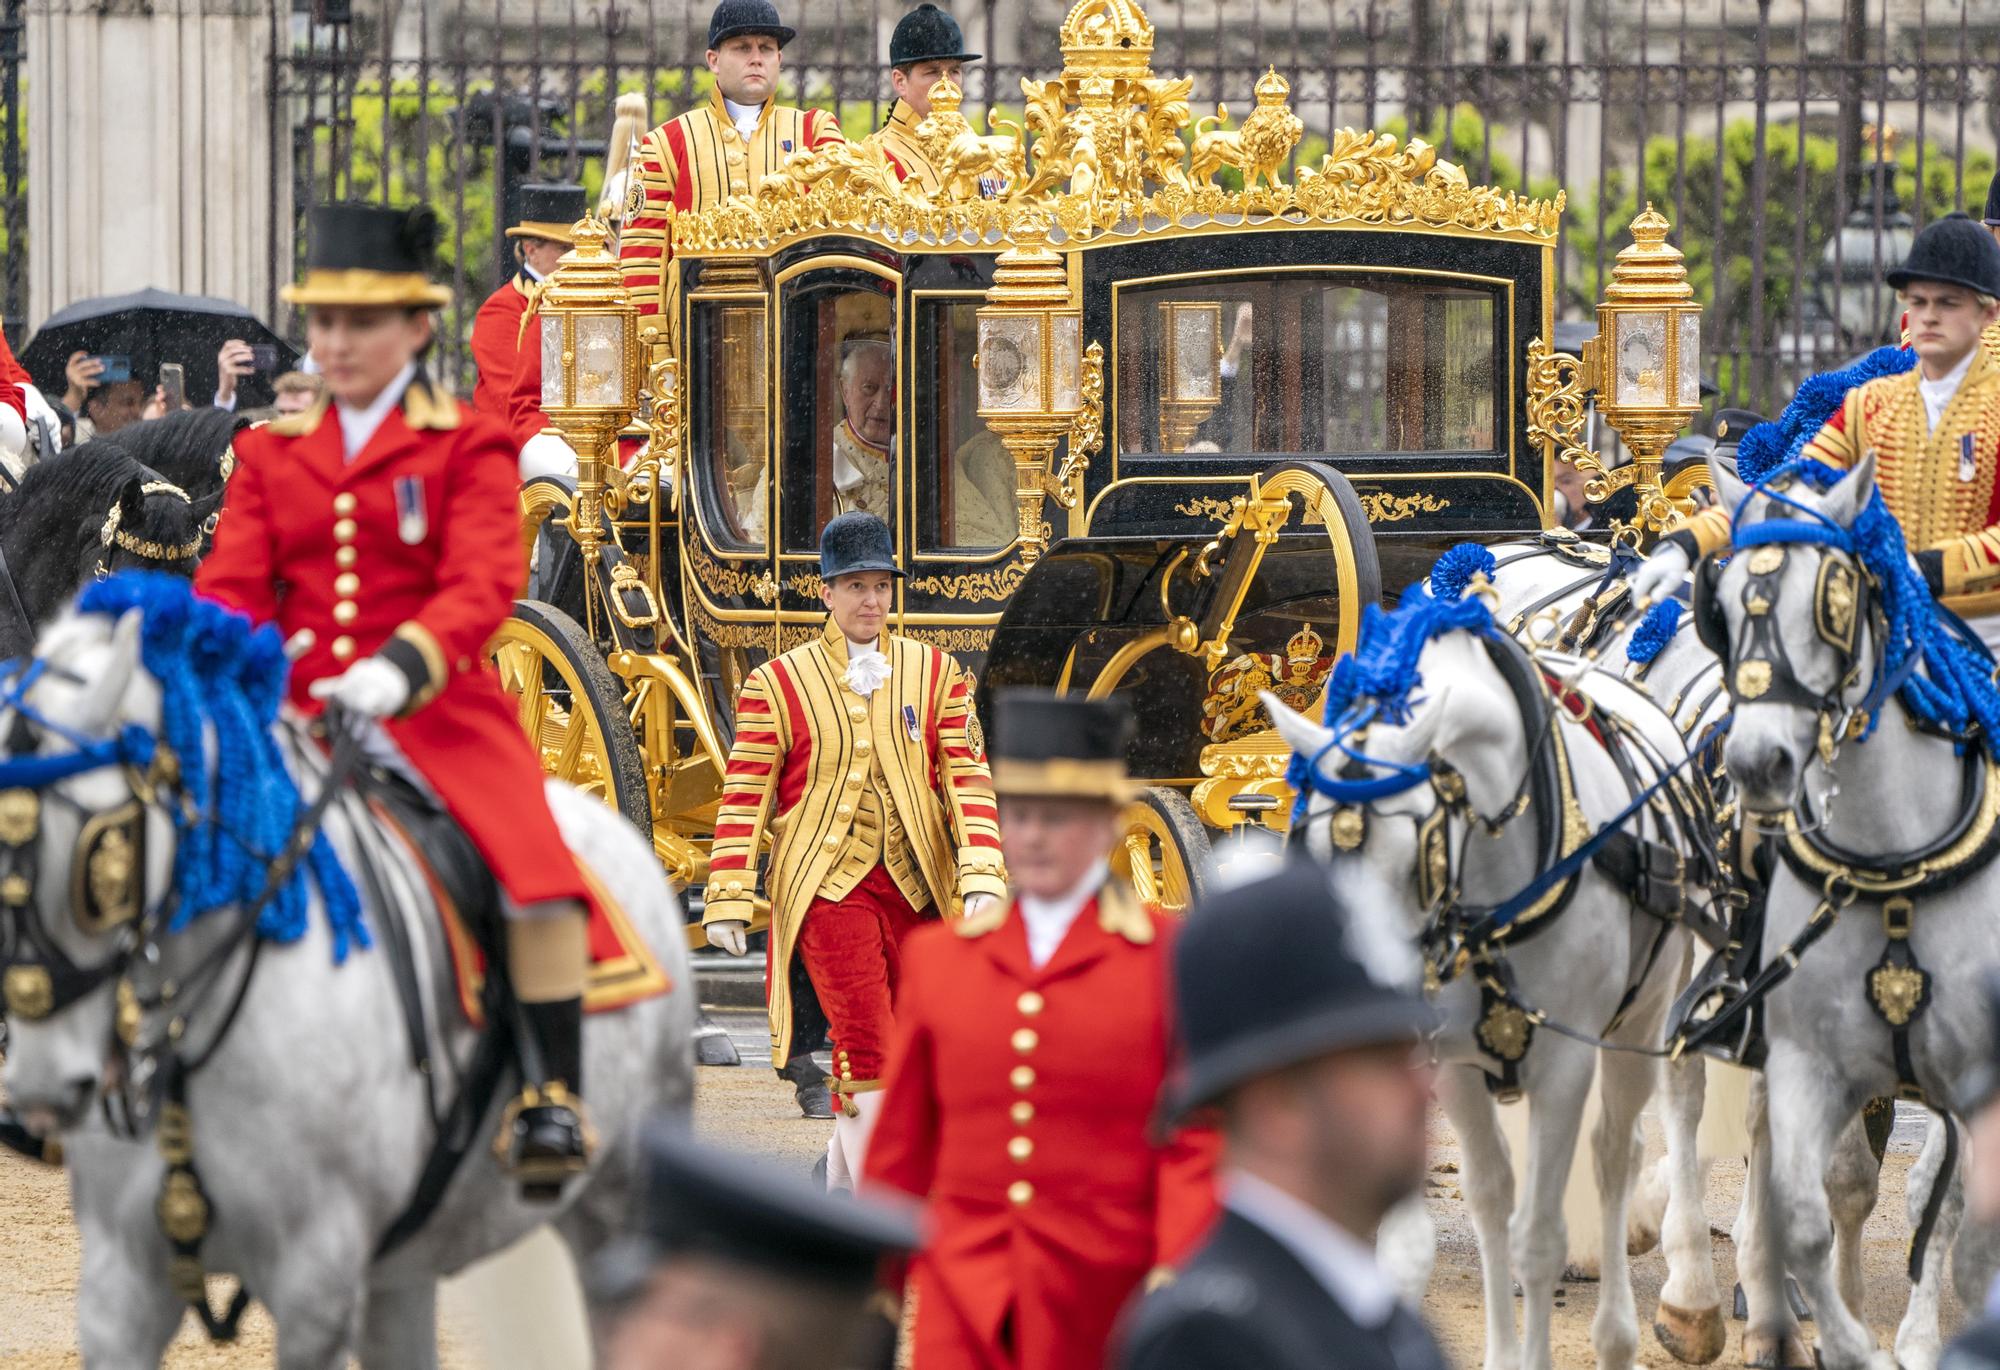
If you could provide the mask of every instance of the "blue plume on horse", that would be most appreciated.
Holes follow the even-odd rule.
[[[174,808],[178,842],[174,875],[177,900],[173,931],[214,909],[254,902],[263,892],[271,862],[285,849],[304,806],[272,735],[289,668],[277,630],[269,624],[253,629],[246,616],[195,595],[187,579],[155,572],[124,572],[87,587],[78,601],[80,611],[118,616],[135,609],[142,613],[142,663],[162,686],[162,731],[177,755],[186,806]],[[353,947],[371,945],[354,886],[323,831],[318,831],[302,868],[295,871],[259,916],[258,934],[277,943],[295,942],[306,929],[308,871],[319,887],[332,930],[336,963]],[[212,730],[214,752],[211,770],[208,746]]]
[[[1486,576],[1489,580],[1496,570],[1496,560],[1491,549],[1479,543],[1465,542],[1449,548],[1435,563],[1428,577],[1431,594],[1439,600],[1459,600],[1474,576]]]
[[[1990,754],[2000,759],[2000,692],[1993,680],[1993,664],[1983,647],[1961,637],[1939,611],[1923,576],[1911,562],[1901,528],[1876,488],[1846,531],[1854,554],[1879,585],[1886,624],[1881,671],[1893,679],[1915,653],[1925,670],[1908,674],[1897,695],[1914,718],[1961,733],[1977,727]],[[1817,490],[1826,491],[1847,473],[1802,456],[1805,445],[1841,407],[1850,389],[1879,377],[1906,373],[1918,364],[1914,351],[1882,346],[1848,367],[1808,377],[1776,422],[1751,428],[1738,447],[1738,470],[1744,481],[1762,486],[1784,473],[1792,473]],[[1867,720],[1871,734],[1879,718],[1879,706]]]
[[[1373,604],[1365,606],[1357,647],[1336,664],[1328,684],[1323,722],[1341,736],[1358,727],[1357,705],[1374,704],[1373,713],[1393,723],[1407,722],[1412,693],[1421,682],[1418,662],[1427,643],[1449,631],[1464,630],[1483,634],[1496,631],[1490,607],[1480,596],[1463,597],[1474,576],[1488,574],[1495,568],[1491,551],[1477,544],[1463,543],[1447,551],[1432,570],[1430,592],[1421,584],[1411,585],[1392,612]],[[1307,791],[1306,774],[1308,759],[1295,753],[1288,765],[1287,781],[1298,793],[1301,808]],[[1440,587],[1455,587],[1449,596],[1433,593]]]
[[[1658,602],[1649,609],[1628,643],[1626,653],[1629,660],[1635,664],[1646,665],[1654,661],[1672,640],[1682,617],[1682,603],[1677,599],[1668,598]]]

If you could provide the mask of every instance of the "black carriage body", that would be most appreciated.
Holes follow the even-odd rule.
[[[1528,436],[1526,365],[1529,340],[1549,336],[1553,311],[1552,246],[1532,236],[1425,229],[1308,228],[1280,223],[1140,237],[1101,236],[1066,254],[1083,316],[1083,341],[1104,347],[1103,449],[1090,462],[1076,509],[1044,504],[1055,542],[1036,565],[1023,561],[1008,504],[1013,466],[977,415],[976,317],[994,277],[996,251],[892,249],[873,239],[821,234],[762,255],[681,261],[688,464],[675,568],[661,564],[724,734],[743,674],[820,630],[817,530],[842,505],[834,434],[852,407],[848,384],[880,342],[895,383],[889,517],[905,578],[896,630],[951,651],[989,687],[1009,683],[1126,693],[1142,713],[1139,774],[1186,779],[1206,735],[1192,723],[1214,705],[1214,673],[1247,652],[1280,666],[1302,630],[1319,636],[1323,666],[1351,643],[1361,595],[1394,597],[1454,541],[1517,536],[1544,526],[1547,451]],[[1229,650],[1221,663],[1166,648],[1118,661],[1118,653],[1182,616],[1218,618],[1213,581],[1161,586],[1214,536],[1251,480],[1287,463],[1339,474],[1348,525],[1331,531],[1300,507],[1234,608]],[[1163,417],[1168,330],[1182,308],[1234,368],[1210,414],[1175,434]],[[989,497],[967,521],[975,485]]]

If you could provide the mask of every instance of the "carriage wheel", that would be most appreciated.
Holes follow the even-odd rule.
[[[1112,868],[1129,879],[1142,901],[1179,913],[1204,893],[1210,852],[1210,836],[1187,798],[1177,790],[1155,786],[1141,791],[1125,808],[1119,845],[1113,855]]]
[[[645,763],[626,712],[623,689],[580,624],[557,607],[535,600],[519,600],[486,648],[498,671],[503,690],[517,706],[519,721],[537,750],[544,772],[594,796],[623,815],[650,841],[652,822]]]

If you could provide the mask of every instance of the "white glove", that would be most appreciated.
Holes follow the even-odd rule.
[[[1670,541],[1661,543],[1632,576],[1631,591],[1635,603],[1643,604],[1661,601],[1671,596],[1679,588],[1691,569],[1690,557],[1679,543]]]
[[[995,896],[985,893],[976,893],[967,897],[964,902],[964,916],[968,918],[975,917],[997,903]]]
[[[338,703],[356,717],[378,719],[390,716],[399,711],[409,699],[410,687],[404,672],[374,656],[357,662],[341,675],[322,679],[311,684],[307,693],[313,698]]]
[[[705,934],[710,945],[738,957],[745,955],[747,950],[747,922],[740,920],[719,920],[705,925]]]

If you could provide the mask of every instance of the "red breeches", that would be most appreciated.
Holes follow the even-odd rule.
[[[881,1080],[885,1072],[893,1025],[892,1009],[900,970],[899,946],[905,936],[927,919],[903,895],[886,868],[878,864],[844,897],[836,901],[816,897],[807,910],[798,938],[798,950],[830,1026],[836,1052],[835,1075],[840,1075],[842,1051],[853,1082]]]

